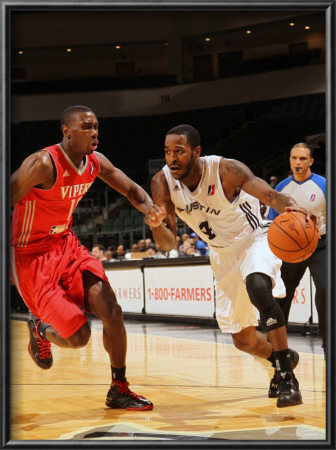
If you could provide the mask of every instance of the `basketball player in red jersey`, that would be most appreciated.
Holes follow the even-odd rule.
[[[80,348],[87,344],[91,332],[84,311],[92,312],[103,321],[103,345],[110,358],[112,379],[106,400],[107,407],[134,410],[151,410],[154,406],[149,400],[132,392],[125,375],[127,338],[120,306],[106,276],[101,262],[91,256],[88,250],[81,245],[71,229],[73,212],[81,198],[85,195],[97,176],[111,187],[125,196],[137,209],[146,214],[153,203],[148,194],[139,186],[118,169],[104,156],[98,152],[98,121],[93,111],[85,106],[71,106],[63,112],[61,119],[63,138],[61,143],[50,146],[28,156],[11,178],[11,203],[14,208],[12,219],[11,240],[12,256],[11,260],[12,278],[19,293],[32,313],[28,320],[30,339],[28,350],[34,362],[42,369],[49,369],[52,365],[51,342],[61,347]]]

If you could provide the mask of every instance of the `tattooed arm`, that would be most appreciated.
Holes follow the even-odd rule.
[[[287,211],[293,210],[301,212],[315,220],[315,216],[310,213],[307,209],[299,206],[291,196],[286,194],[275,191],[267,182],[255,176],[249,168],[244,164],[236,160],[222,158],[220,164],[220,176],[224,192],[229,201],[232,203],[239,193],[241,189],[260,200],[263,203],[272,207],[280,213]]]
[[[145,221],[150,227],[155,241],[163,251],[169,251],[175,247],[177,230],[176,227],[175,212],[175,208],[171,200],[169,189],[166,179],[162,171],[159,171],[153,178],[151,184],[151,192],[154,203],[153,207],[151,207],[146,215]]]

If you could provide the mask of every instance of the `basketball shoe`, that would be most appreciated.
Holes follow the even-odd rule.
[[[277,407],[281,408],[282,407],[294,406],[302,404],[302,398],[301,393],[299,389],[299,384],[293,372],[279,372],[278,374],[280,394],[277,400]]]
[[[144,397],[136,394],[132,392],[129,388],[129,383],[125,378],[125,381],[113,380],[110,388],[107,394],[106,401],[106,405],[110,408],[132,410],[130,411],[149,410],[153,410],[153,404],[148,400]]]
[[[278,377],[278,372],[276,368],[274,370],[274,375],[270,382],[270,385],[268,393],[268,397],[271,398],[278,398],[280,394],[280,387]],[[292,371],[296,367],[299,361],[299,354],[294,350],[290,349],[290,355],[292,363]]]
[[[30,336],[30,340],[28,346],[28,350],[31,357],[36,364],[42,369],[50,369],[53,363],[53,359],[51,351],[51,343],[40,336],[38,332],[38,325],[41,320],[30,314],[28,318],[27,323],[29,330]]]

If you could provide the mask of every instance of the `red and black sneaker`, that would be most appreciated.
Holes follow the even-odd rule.
[[[129,383],[125,378],[124,382],[117,380],[113,380],[110,388],[107,394],[106,401],[106,405],[110,408],[132,410],[130,411],[149,410],[153,410],[153,404],[148,400],[144,397],[136,394],[132,392],[129,388]]]
[[[38,367],[42,369],[50,369],[53,363],[53,359],[51,351],[51,343],[40,336],[37,330],[38,325],[41,320],[32,315],[28,317],[27,323],[29,330],[30,336],[30,340],[28,346],[28,350],[31,357]]]

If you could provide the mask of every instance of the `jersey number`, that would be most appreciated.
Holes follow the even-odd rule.
[[[206,236],[207,234],[208,239],[211,240],[215,238],[216,236],[212,229],[209,225],[208,221],[205,221],[199,224],[199,228]]]
[[[77,205],[81,199],[82,197],[77,198],[79,199],[72,199],[71,202],[70,208],[67,220],[71,220],[70,219]]]

